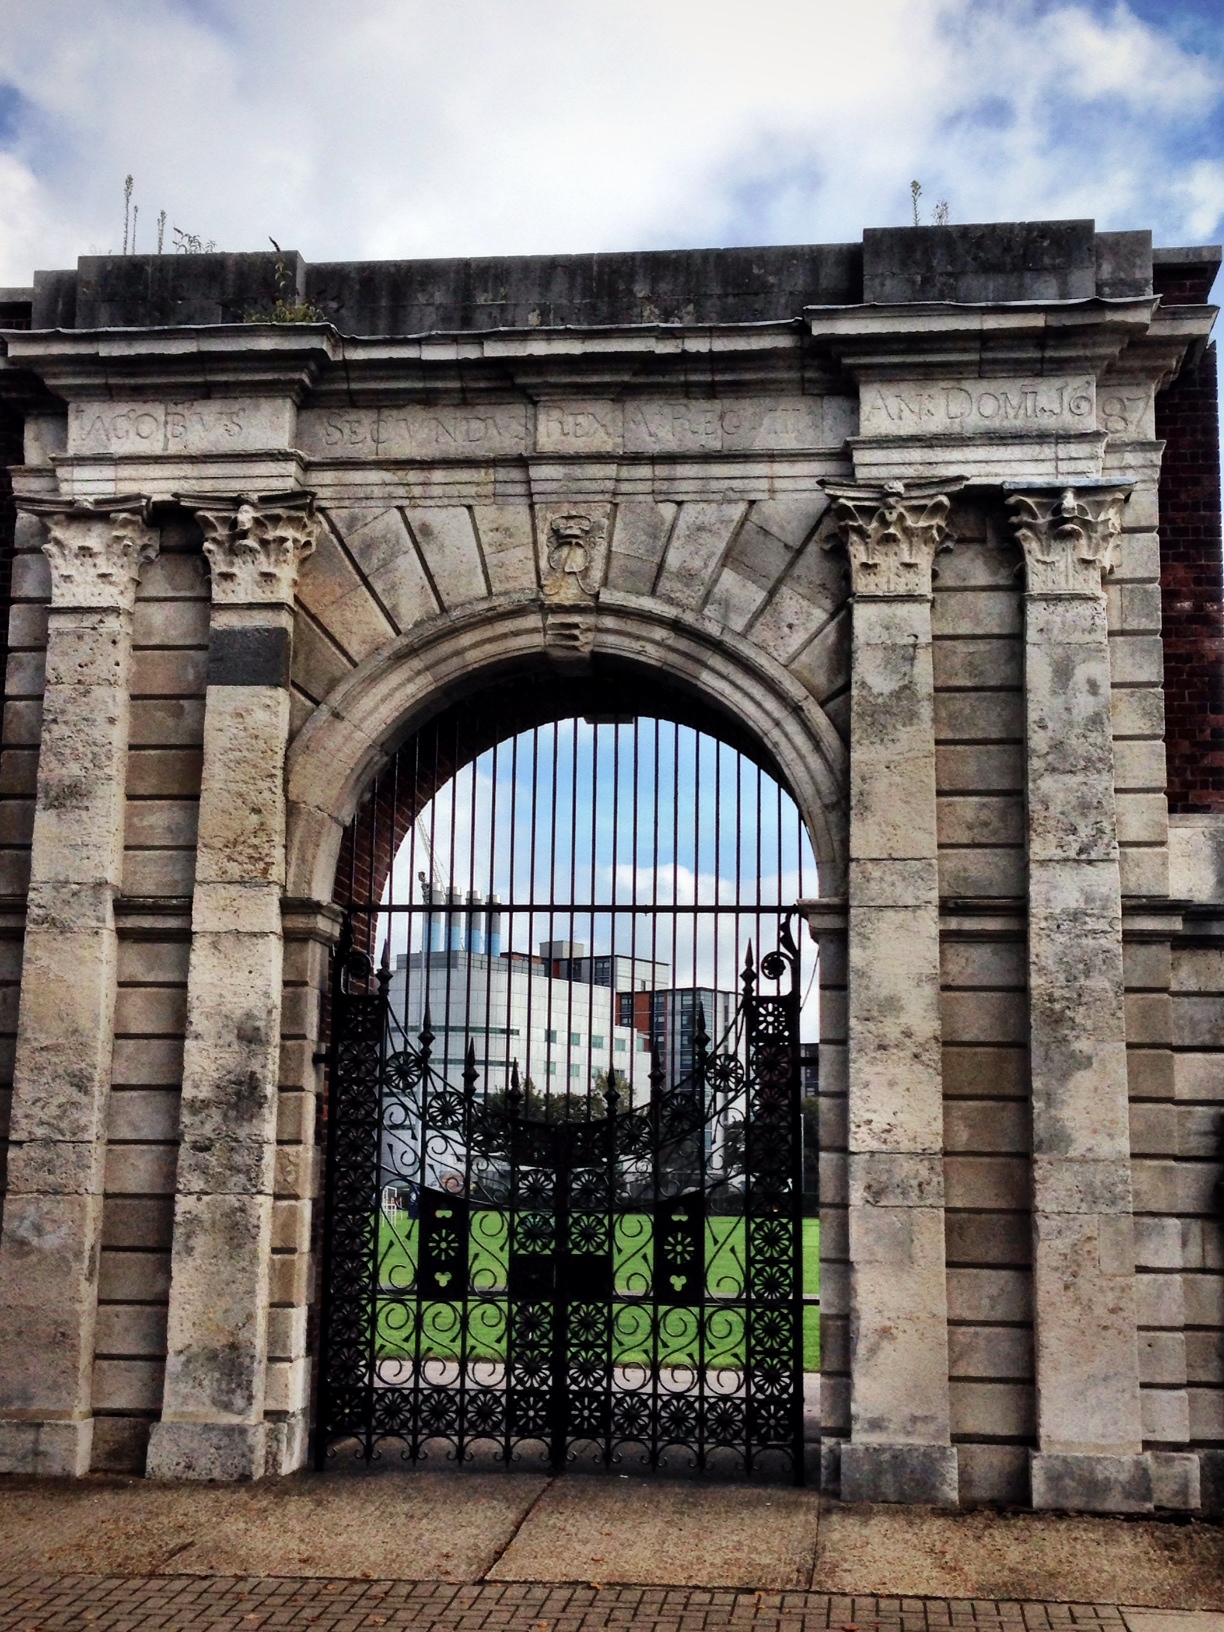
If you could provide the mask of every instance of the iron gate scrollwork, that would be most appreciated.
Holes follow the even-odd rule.
[[[456,1074],[425,1016],[411,1038],[389,997],[390,972],[342,940],[333,981],[323,1313],[316,1454],[320,1466],[331,1456],[530,1460],[696,1468],[803,1477],[802,1208],[798,955],[788,914],[780,921],[779,944],[755,967],[749,944],[733,1020],[714,1038],[697,1006],[689,1069],[681,1073],[655,1048],[645,1102],[626,1102],[613,1072],[577,1118],[559,1114],[513,1071],[504,1090],[482,1083],[471,1038]]]

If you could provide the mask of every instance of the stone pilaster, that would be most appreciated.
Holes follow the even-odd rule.
[[[314,547],[316,522],[310,494],[296,494],[246,502],[189,501],[203,528],[213,581],[198,850],[193,902],[181,1123],[163,1411],[150,1440],[148,1473],[169,1478],[233,1479],[260,1477],[266,1466],[265,1387],[283,952],[281,909],[285,863],[284,760],[289,728],[289,671],[294,598],[300,562]]]
[[[0,1251],[0,1308],[5,1312],[0,1357],[0,1471],[79,1475],[89,1470],[92,1439],[91,1393],[116,979],[115,896],[121,886],[133,608],[141,566],[157,553],[157,535],[146,526],[147,501],[139,497],[88,507],[32,498],[21,505],[45,520],[51,576],[45,686],[15,1064],[9,1174]]]
[[[851,677],[850,832],[848,947],[848,1114],[851,1436],[841,1452],[841,1488],[844,1499],[956,1504],[957,1460],[950,1436],[943,1181],[943,1135],[931,601],[934,556],[947,545],[948,493],[962,484],[946,482],[876,487],[827,485],[850,562],[853,598]]]
[[[1119,860],[1111,721],[1110,664],[1103,578],[1113,563],[1127,489],[1100,485],[1068,489],[1025,488],[1008,498],[1026,569],[1025,650],[1029,890],[1029,969],[1033,1123],[1033,1209],[1038,1447],[1032,1458],[1033,1505],[1042,1507],[1140,1511],[1152,1504],[1151,1466],[1142,1449],[1136,1320]]]

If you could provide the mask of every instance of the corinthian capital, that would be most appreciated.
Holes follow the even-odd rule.
[[[1122,508],[1130,494],[1128,487],[1069,488],[1012,492],[1008,499],[1012,523],[1025,560],[1028,593],[1061,596],[1103,596],[1103,580],[1116,564]]]
[[[951,545],[946,536],[950,494],[963,486],[963,477],[908,484],[893,482],[882,485],[823,483],[832,500],[840,539],[849,557],[853,595],[857,598],[931,598],[934,556]]]
[[[122,499],[72,502],[66,500],[27,498],[18,500],[19,508],[42,518],[48,533],[42,548],[51,563],[52,609],[82,608],[132,611],[142,565],[158,554],[159,535],[147,525],[149,501],[143,496]]]
[[[194,511],[204,533],[203,549],[211,565],[213,602],[222,605],[292,605],[302,562],[316,547],[319,518],[315,515],[313,493],[296,492],[288,494],[239,497],[225,504],[213,499],[183,497],[181,501]]]

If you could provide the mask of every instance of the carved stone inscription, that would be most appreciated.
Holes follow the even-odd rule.
[[[808,449],[827,445],[821,397],[782,401],[758,398],[620,402],[605,400],[542,403],[537,410],[537,448],[541,453],[589,453],[670,454]]]
[[[530,409],[525,403],[473,407],[445,405],[303,410],[298,419],[298,446],[305,452],[320,458],[373,458],[396,459],[478,458],[514,456],[530,451]]]
[[[630,452],[673,452],[787,450],[819,447],[827,444],[822,397],[803,397],[784,402],[753,398],[712,401],[691,401],[627,404],[625,411],[625,451]]]
[[[573,399],[473,407],[449,405],[304,410],[298,415],[297,446],[312,457],[414,459],[513,457],[529,453],[597,455],[612,454],[789,451],[839,445],[853,430],[853,403],[846,399],[799,397],[788,400],[756,398],[624,402],[606,399]]]
[[[1150,436],[1155,433],[1151,418],[1153,395],[1151,387],[1143,385],[1128,385],[1115,388],[1103,387],[1098,402],[1098,426],[1114,436]]]
[[[885,382],[863,385],[861,407],[861,433],[865,435],[944,434],[990,432],[1079,431],[1096,429],[1095,383],[1091,377],[1049,377],[1032,379],[998,378],[970,378],[932,382]]]
[[[72,405],[69,421],[68,452],[75,454],[147,455],[223,453],[237,449],[291,447],[293,405],[281,399],[236,399],[116,402],[80,401]]]

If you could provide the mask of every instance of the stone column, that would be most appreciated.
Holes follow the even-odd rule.
[[[826,484],[850,561],[853,598],[851,701],[848,968],[848,1113],[851,1437],[841,1452],[841,1489],[844,1499],[952,1504],[958,1501],[957,1455],[950,1438],[944,1215],[939,936],[931,605],[934,555],[946,545],[949,492],[962,485],[957,480],[877,487]]]
[[[25,500],[21,507],[44,517],[51,576],[45,687],[15,1062],[8,1186],[0,1251],[0,1471],[77,1475],[89,1471],[92,1441],[91,1393],[116,979],[115,896],[121,887],[133,608],[141,565],[157,553],[157,535],[146,526],[147,500],[138,497],[77,507],[55,500]]]
[[[310,494],[247,502],[187,501],[202,525],[213,578],[197,867],[193,899],[180,1141],[162,1420],[152,1429],[148,1474],[165,1478],[235,1479],[260,1477],[266,1468],[264,1405],[283,953],[281,910],[285,863],[284,761],[289,729],[289,676],[294,597],[301,560],[313,549],[316,524]]]
[[[1072,489],[1028,487],[1008,499],[1026,568],[1025,653],[1029,889],[1029,966],[1033,1131],[1033,1205],[1038,1448],[1031,1461],[1034,1507],[1114,1511],[1143,1510],[1152,1504],[1150,1459],[1142,1451],[1136,1319],[1119,864],[1111,723],[1111,677],[1103,577],[1113,564],[1127,488],[1092,484]]]

